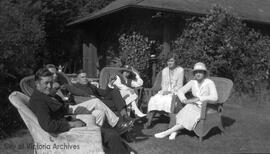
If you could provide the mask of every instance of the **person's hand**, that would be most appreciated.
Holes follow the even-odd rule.
[[[131,66],[132,73],[133,72],[137,74],[139,74],[137,70],[135,68]]]
[[[86,126],[86,124],[82,121],[78,119],[77,120],[69,122],[69,124],[71,128],[82,127]]]
[[[197,97],[195,97],[189,100],[190,102],[191,103],[195,103],[199,101],[199,98]]]
[[[52,88],[57,90],[61,88],[60,84],[56,82],[55,82],[52,84]]]
[[[193,104],[199,101],[199,98],[195,97],[194,98],[186,100],[184,101],[186,102],[182,101],[186,104]]]
[[[128,89],[128,91],[132,94],[134,94],[136,92],[132,89]]]
[[[185,99],[181,101],[182,103],[187,104],[188,103],[187,99]]]
[[[64,116],[66,120],[71,121],[77,120],[76,119],[76,115],[66,115]]]

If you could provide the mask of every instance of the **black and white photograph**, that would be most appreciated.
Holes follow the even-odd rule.
[[[0,0],[0,154],[220,154],[248,154],[270,154],[270,0]]]

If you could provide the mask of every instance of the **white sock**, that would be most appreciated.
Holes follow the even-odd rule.
[[[134,110],[135,114],[140,117],[146,116],[146,114],[142,113],[138,108],[135,101],[131,103],[132,110]]]

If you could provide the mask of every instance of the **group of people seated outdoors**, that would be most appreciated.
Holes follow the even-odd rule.
[[[208,78],[208,72],[204,63],[199,62],[194,65],[193,74],[195,77],[183,86],[184,76],[184,69],[176,64],[176,54],[169,54],[167,60],[167,66],[162,71],[161,89],[158,93],[151,97],[148,103],[147,113],[143,113],[138,107],[138,95],[134,89],[143,85],[143,81],[138,72],[134,67],[126,66],[113,76],[110,79],[105,89],[99,88],[93,85],[88,81],[86,72],[79,70],[77,74],[77,82],[72,84],[65,82],[63,77],[58,74],[55,65],[49,64],[44,67],[39,69],[35,74],[35,88],[30,98],[30,108],[36,116],[41,127],[46,131],[50,133],[59,133],[67,131],[75,127],[86,127],[89,120],[95,120],[96,125],[100,126],[101,130],[102,141],[105,153],[119,154],[132,153],[121,139],[121,135],[126,133],[133,128],[135,120],[145,117],[147,120],[144,128],[149,128],[155,111],[165,111],[176,118],[176,122],[167,130],[153,135],[156,138],[163,138],[169,136],[170,141],[176,138],[178,130],[184,129],[193,130],[200,117],[202,103],[206,101],[216,102],[218,98],[215,83]],[[172,114],[172,97],[178,97],[185,106],[176,114]],[[185,95],[188,91],[192,91],[193,99],[187,99]],[[134,112],[135,118],[130,117],[129,109]],[[91,113],[91,117],[85,116]],[[93,115],[95,119],[91,118]]]

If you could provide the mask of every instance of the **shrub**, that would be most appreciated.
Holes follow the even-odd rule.
[[[119,39],[120,49],[120,57],[121,59],[124,63],[132,66],[140,72],[141,76],[145,82],[144,84],[146,85],[150,84],[146,81],[149,81],[149,77],[151,76],[150,59],[150,52],[151,46],[154,42],[155,41],[151,41],[146,37],[138,33],[134,32],[131,34],[122,34]]]
[[[205,63],[213,75],[221,76],[230,78],[234,81],[236,90],[240,92],[254,92],[258,82],[263,80],[268,79],[270,64],[270,40],[268,36],[264,36],[258,32],[246,26],[246,24],[226,11],[226,10],[219,6],[215,6],[211,11],[212,12],[204,17],[190,19],[183,33],[173,42],[173,50],[178,53],[180,62],[182,66],[188,67],[192,68],[196,62],[201,61]]]
[[[1,99],[0,104],[0,137],[4,137],[10,134],[15,130],[23,125],[22,121],[18,114],[16,109],[9,103],[8,99],[8,95],[11,91],[18,90],[18,85],[19,81],[23,76],[31,74],[35,68],[36,64],[39,59],[40,50],[44,40],[45,34],[43,30],[43,25],[42,21],[39,17],[39,11],[38,7],[34,7],[32,3],[28,1],[24,0],[18,1],[2,0],[0,3],[0,23],[1,27],[0,32],[0,92]]]

